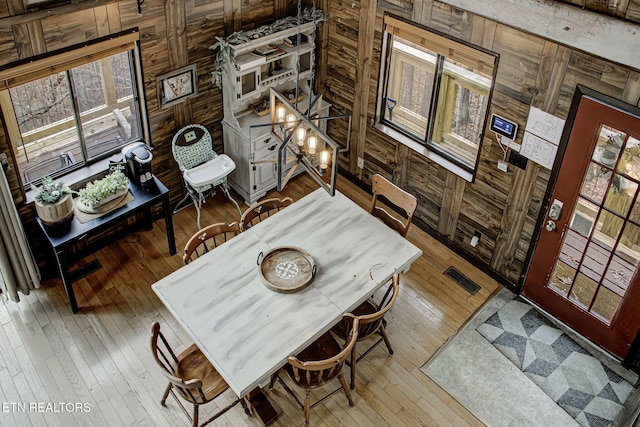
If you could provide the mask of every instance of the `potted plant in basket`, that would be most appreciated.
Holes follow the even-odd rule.
[[[50,226],[61,225],[73,219],[74,207],[72,196],[75,192],[66,185],[62,183],[54,181],[51,176],[47,176],[42,179],[40,188],[32,184],[31,188],[35,193],[35,205],[36,211],[43,224]]]
[[[89,183],[84,188],[79,190],[79,203],[78,208],[86,212],[92,212],[109,202],[124,196],[128,192],[129,181],[122,171],[114,171],[103,178]]]

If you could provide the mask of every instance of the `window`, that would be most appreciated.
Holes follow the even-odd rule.
[[[386,133],[425,154],[430,158],[468,180],[472,181],[476,170],[497,64],[497,55],[391,16],[386,14],[379,87],[378,91],[376,125]]]
[[[0,104],[22,184],[26,187],[48,175],[59,176],[109,156],[131,142],[143,139],[143,123],[138,101],[142,92],[137,83],[143,80],[138,75],[140,69],[137,45],[138,32],[130,32],[125,34],[21,64],[0,71]]]

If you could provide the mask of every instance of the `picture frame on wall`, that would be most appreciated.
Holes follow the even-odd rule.
[[[160,109],[168,108],[185,100],[197,96],[197,78],[196,65],[194,64],[179,69],[158,77],[157,82],[157,87]]]

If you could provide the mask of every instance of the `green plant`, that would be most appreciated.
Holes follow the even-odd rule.
[[[31,183],[31,188],[35,193],[35,201],[41,204],[54,204],[60,200],[65,194],[72,194],[76,193],[65,184],[59,182],[55,182],[51,176],[47,176],[42,179],[40,188],[32,184]]]
[[[127,188],[129,183],[128,178],[120,171],[116,171],[100,179],[89,183],[82,189],[79,192],[80,201],[87,206],[91,206],[94,207],[100,205],[101,201],[107,197]]]

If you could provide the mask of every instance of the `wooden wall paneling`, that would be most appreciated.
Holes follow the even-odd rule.
[[[273,0],[242,0],[241,15],[242,29],[246,30],[256,28],[262,25],[270,23],[274,20],[274,4]]]
[[[535,88],[539,65],[538,65],[543,52],[543,40],[503,25],[497,25],[496,30],[493,50],[500,54],[496,88],[510,97],[529,105],[533,96],[532,89]]]
[[[640,0],[629,0],[629,2],[625,16],[626,19],[636,22],[640,22]]]
[[[223,19],[224,25],[225,35],[229,35],[240,30],[242,26],[241,5],[241,0],[223,0]]]
[[[327,77],[329,32],[330,24],[326,21],[318,26],[316,33],[316,59],[315,63],[316,65],[314,85],[313,89],[315,93],[319,93],[324,92],[320,89],[325,82]],[[317,7],[327,13],[329,10],[329,0],[320,0],[316,2]]]
[[[25,12],[25,0],[6,0],[2,6],[0,6],[0,10],[3,12],[0,16],[4,17],[5,16],[14,16],[26,13]]]
[[[26,58],[34,56],[33,48],[30,33],[29,23],[13,25],[13,32],[8,34],[7,35],[7,47],[9,51],[6,56],[1,54],[3,65],[17,60],[21,58]],[[4,52],[5,49],[0,49]],[[0,47],[2,44],[0,41]]]
[[[628,78],[627,82],[625,85],[621,99],[625,102],[636,106],[640,106],[640,73],[635,71],[631,71]]]
[[[6,0],[4,1],[0,1],[0,19],[6,17],[10,15],[9,6],[9,2],[10,4],[11,0]],[[18,3],[21,4],[21,2]]]
[[[411,19],[412,21],[423,25],[429,27],[431,24],[431,18],[433,10],[433,0],[414,1]]]
[[[168,62],[171,71],[189,65],[189,53],[187,40],[186,23],[186,2],[182,0],[165,0],[165,17],[167,38]],[[176,126],[176,130],[187,124],[192,123],[191,101],[188,99],[173,106],[174,121]]]
[[[40,21],[31,21],[26,24],[30,38],[31,50],[35,56],[36,55],[43,54],[49,51],[48,47],[46,46],[46,42],[44,34],[44,30]]]
[[[530,161],[525,170],[514,168],[512,184],[512,188],[508,195],[500,223],[500,230],[496,240],[495,246],[490,263],[491,268],[499,272],[504,276],[509,276],[508,272],[515,258],[516,249],[520,240],[522,229],[527,218],[528,208],[529,202],[534,189],[540,167],[539,165]]]
[[[450,240],[454,240],[455,236],[456,228],[464,194],[466,185],[464,180],[451,172],[447,172],[440,213],[438,225],[438,232]]]
[[[112,32],[109,25],[109,14],[106,6],[103,6],[92,9],[95,17],[95,21],[97,32],[98,37],[102,37],[111,34]],[[114,19],[118,16],[117,9],[114,12],[112,9],[111,13],[116,12]]]
[[[560,96],[563,83],[568,65],[571,52],[569,48],[562,46],[558,46],[553,66],[549,72],[549,77],[547,80],[547,87],[543,103],[538,107],[549,113],[555,114]],[[541,68],[540,73],[545,71]]]
[[[123,29],[120,18],[120,7],[121,3],[110,3],[105,5],[106,13],[108,21],[108,27],[111,34],[116,33],[122,31]]]
[[[49,17],[41,20],[42,29],[47,52],[49,52],[97,38],[98,34],[96,26],[95,17],[92,9],[86,9],[74,12],[68,15],[58,15]]]
[[[431,27],[439,30],[454,37],[467,41],[471,39],[473,29],[472,22],[472,15],[464,10],[452,6],[442,7],[433,7],[433,14],[431,20]]]
[[[596,0],[584,0],[584,7],[591,10],[613,15],[618,16],[624,17],[629,4],[629,0],[618,0],[614,2],[610,1]]]
[[[359,27],[357,50],[356,79],[353,109],[351,149],[349,161],[349,172],[353,174],[357,173],[357,160],[364,157],[368,120],[367,116],[368,110],[371,79],[371,74],[373,49],[374,31],[376,19],[376,14],[377,0],[361,0],[360,4]]]
[[[439,167],[428,161],[422,156],[413,154],[411,157],[411,167],[408,171],[406,190],[418,198],[418,206],[415,217],[419,219],[433,230],[437,230],[440,213],[440,205],[434,202],[442,200],[446,181],[446,171]]]

